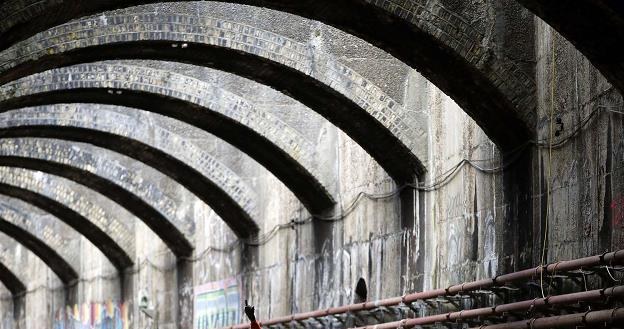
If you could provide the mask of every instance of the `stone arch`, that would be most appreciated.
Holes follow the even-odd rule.
[[[64,284],[71,284],[77,280],[78,276],[75,265],[71,265],[66,258],[58,254],[64,250],[61,239],[53,239],[54,235],[46,235],[54,232],[55,230],[44,223],[40,223],[33,221],[25,210],[5,203],[4,200],[0,200],[0,231],[14,239],[29,249],[36,255],[43,260]]]
[[[241,97],[206,82],[184,75],[148,67],[124,64],[99,63],[80,65],[59,69],[22,79],[2,87],[0,94],[6,96],[0,104],[0,108],[5,110],[17,107],[52,103],[93,102],[134,107],[168,116],[205,130],[223,139],[249,155],[264,166],[289,187],[311,213],[321,214],[331,209],[335,203],[313,166],[312,144],[282,121],[252,105]],[[13,88],[24,89],[24,93],[15,93]]]
[[[38,172],[18,168],[0,167],[0,194],[18,199],[44,210],[62,220],[86,237],[104,253],[118,269],[122,271],[133,264],[132,256],[134,252],[133,238],[128,229],[123,223],[87,198],[83,197],[76,186],[68,187],[69,183],[60,178]]]
[[[407,115],[400,104],[358,73],[333,58],[306,45],[277,34],[234,22],[208,17],[199,17],[176,15],[166,19],[152,13],[120,15],[110,17],[110,21],[103,25],[98,23],[100,18],[93,17],[57,28],[52,32],[53,37],[38,35],[42,40],[29,40],[28,45],[11,48],[3,53],[0,83],[59,66],[113,58],[170,60],[211,67],[233,73],[268,85],[289,95],[320,114],[347,133],[381,164],[388,173],[399,182],[414,182],[414,177],[424,173],[425,167],[421,160],[426,159],[426,133],[411,116]],[[96,33],[102,33],[102,38],[83,35],[81,31],[85,25],[97,24]],[[158,32],[158,28],[163,26],[176,32]],[[133,32],[134,26],[138,26],[142,33]]]
[[[0,137],[35,137],[54,138],[87,143],[123,154],[149,165],[175,180],[212,207],[215,211],[232,229],[239,237],[249,237],[257,232],[255,194],[239,176],[216,159],[193,144],[186,141],[178,135],[162,127],[149,125],[122,113],[130,109],[122,107],[101,105],[67,104],[59,104],[11,111],[0,115]]]
[[[277,0],[258,0],[244,1],[230,0],[225,2],[254,5],[282,11],[320,21],[357,36],[379,47],[418,70],[428,79],[450,96],[479,123],[486,133],[500,146],[506,149],[515,147],[533,136],[535,119],[534,83],[532,75],[522,71],[513,60],[498,54],[487,43],[489,34],[473,27],[472,7],[478,6],[473,1],[467,9],[458,6],[447,8],[443,1],[427,0],[359,0],[346,2],[329,0],[297,1],[294,5],[291,1]],[[153,2],[149,1],[110,1],[98,4],[86,4],[70,0],[60,0],[29,7],[28,11],[18,9],[20,0],[16,0],[12,9],[14,13],[7,21],[3,29],[10,38],[0,47],[4,49],[17,41],[25,39],[43,30],[76,18],[109,10]],[[42,20],[42,10],[60,11],[58,15]],[[357,13],[357,19],[345,19],[345,13]],[[174,35],[179,31],[174,29],[159,35]],[[140,39],[144,33],[133,33],[133,39]],[[165,57],[165,49],[158,49],[158,54]],[[170,19],[177,24],[184,23],[174,19]],[[107,17],[103,14],[96,19]],[[281,49],[283,45],[275,45]]]
[[[624,43],[624,7],[616,1],[584,0],[576,0],[572,6],[564,2],[552,0],[516,0],[541,18],[565,37],[590,60],[593,65],[617,88],[624,93],[624,61],[621,50]]]
[[[108,160],[103,154],[95,155],[87,148],[68,144],[58,140],[24,138],[22,139],[3,139],[0,145],[0,166],[16,167],[40,171],[69,179],[98,192],[125,208],[144,222],[162,239],[177,256],[184,257],[190,256],[194,248],[191,242],[192,238],[192,219],[186,218],[179,218],[175,213],[175,205],[169,196],[152,180],[126,168],[120,163]]]

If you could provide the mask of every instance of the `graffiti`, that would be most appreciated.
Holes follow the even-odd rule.
[[[483,236],[483,273],[488,277],[492,277],[498,273],[498,255],[496,249],[496,228],[495,219],[492,212],[488,211],[485,217],[485,226]]]
[[[224,280],[217,281],[194,287],[195,302],[194,303],[194,329],[206,329],[223,327],[235,324],[240,321],[240,295],[236,279],[232,278]]]
[[[129,329],[128,312],[129,306],[125,303],[118,303],[111,301],[103,303],[96,302],[70,305],[58,310],[54,321],[53,329]]]
[[[618,195],[618,197],[614,198],[612,201],[610,206],[612,210],[612,218],[613,228],[620,227],[624,222],[624,198],[622,195]]]
[[[446,218],[449,219],[460,218],[463,214],[465,208],[463,203],[462,194],[457,194],[446,197]]]

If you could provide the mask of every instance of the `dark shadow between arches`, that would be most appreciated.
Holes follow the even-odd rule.
[[[109,236],[94,224],[80,214],[66,206],[52,199],[45,196],[29,190],[7,184],[0,183],[0,194],[15,198],[31,204],[46,211],[60,219],[83,235],[103,252],[103,253],[120,272],[133,265],[132,258]]]
[[[560,33],[587,57],[591,62],[620,92],[624,93],[624,58],[622,54],[624,47],[624,6],[621,1],[585,0],[577,0],[572,4],[565,1],[549,0],[516,0],[538,16]]]
[[[0,280],[6,288],[10,291],[14,298],[22,296],[26,291],[26,287],[18,277],[3,264],[0,261]]]
[[[0,217],[0,231],[8,235],[29,249],[46,263],[58,276],[64,284],[68,285],[73,283],[78,279],[78,275],[75,269],[62,257],[53,249],[44,242],[29,232],[18,226],[11,223]]]
[[[133,139],[110,133],[97,130],[83,128],[62,126],[37,125],[35,126],[22,126],[6,128],[0,128],[0,137],[32,137],[53,138],[90,144],[120,153],[153,167],[181,184],[209,205],[230,227],[240,237],[247,238],[257,233],[258,225],[242,207],[227,193],[217,185],[192,167],[162,151]]]
[[[206,44],[188,43],[188,47],[182,51],[178,48],[172,48],[170,41],[138,41],[126,43],[117,43],[103,46],[89,47],[56,55],[46,56],[39,61],[25,63],[0,75],[0,84],[31,74],[66,65],[84,63],[107,59],[147,59],[168,60],[210,67],[239,75],[269,86],[283,92],[317,112],[344,131],[360,145],[399,183],[413,183],[415,178],[423,174],[425,169],[420,160],[384,125],[343,94],[298,70],[253,54],[222,47],[214,47]],[[208,131],[234,145],[264,165],[289,186],[304,184],[295,194],[308,206],[312,213],[321,214],[331,208],[334,202],[326,191],[316,182],[309,179],[294,178],[292,174],[303,171],[300,165],[284,156],[279,148],[270,149],[261,142],[264,137],[259,136],[248,139],[251,130],[245,127],[236,127],[239,123],[220,124],[217,120],[224,122],[233,120],[212,115],[212,118],[202,118],[202,111],[185,111],[193,113],[186,115],[182,104],[175,106],[163,106],[161,101],[154,101],[151,107],[144,106],[145,100],[134,100],[131,105],[113,100],[104,88],[99,94],[100,103],[130,106],[152,111],[184,121]],[[87,98],[81,97],[79,102],[96,102]],[[127,98],[123,93],[113,98]],[[308,196],[312,191],[315,197]]]
[[[531,122],[524,122],[523,116],[528,115],[530,121],[535,119],[531,112],[535,104],[523,104],[518,109],[514,102],[524,102],[498,88],[503,82],[491,76],[494,66],[477,67],[455,49],[442,38],[407,20],[416,18],[413,14],[401,18],[383,7],[379,1],[356,0],[348,1],[320,0],[302,0],[294,2],[289,0],[222,0],[226,2],[257,6],[286,12],[322,22],[359,37],[382,49],[416,69],[459,104],[481,127],[495,143],[505,150],[513,149],[531,138],[533,130]],[[102,48],[93,49],[92,54],[77,54],[53,55],[45,62],[75,62],[80,57],[84,60],[123,58],[148,58],[180,60],[180,53],[190,53],[197,50],[195,63],[224,69],[266,84],[294,96],[304,104],[314,109],[341,108],[339,118],[332,118],[330,113],[321,113],[342,128],[380,163],[388,165],[386,169],[399,183],[414,174],[389,163],[390,153],[402,154],[400,163],[409,163],[415,171],[422,170],[417,160],[405,156],[405,150],[393,148],[389,153],[384,146],[375,151],[365,142],[374,134],[359,127],[346,127],[350,117],[341,114],[355,105],[325,89],[318,83],[283,67],[249,58],[240,58],[242,54],[218,49],[213,53],[193,45],[181,52],[179,48],[171,49],[171,42],[163,42],[163,45],[138,43],[128,45],[120,44],[117,50]],[[143,4],[168,1],[127,1],[113,0],[95,3],[66,0],[49,6],[45,12],[36,14],[26,22],[16,23],[2,35],[6,39],[0,45],[1,49],[51,27],[85,15]],[[45,66],[43,62],[31,62],[21,69],[25,71]],[[357,14],[356,19],[345,19],[345,13]],[[393,136],[384,136],[383,140],[393,141]],[[92,58],[96,53],[101,53],[101,57]],[[397,3],[397,14],[402,14]],[[324,94],[335,97],[317,97]]]
[[[155,93],[127,89],[123,89],[121,94],[110,95],[108,88],[84,88],[78,89],[62,90],[13,98],[0,102],[0,112],[27,106],[63,103],[93,103],[126,106],[160,114],[176,119],[204,130],[222,139],[236,147],[257,161],[284,183],[299,199],[312,214],[323,214],[332,209],[335,202],[330,194],[311,172],[294,158],[270,140],[244,124],[215,111],[209,110],[197,104],[177,98]],[[248,215],[243,216],[239,213],[237,216],[248,221],[240,226],[230,222],[232,228],[242,237],[249,237],[257,232],[257,224],[251,222]],[[168,176],[183,176],[183,172],[176,173],[170,170]],[[225,221],[228,216],[227,212],[217,212]]]
[[[87,171],[68,165],[41,159],[12,156],[0,156],[0,166],[16,167],[40,171],[66,178],[96,191],[122,206],[139,218],[162,239],[173,252],[179,257],[187,257],[191,255],[194,248],[191,243],[178,228],[173,225],[170,220],[139,197],[120,186],[109,180]]]

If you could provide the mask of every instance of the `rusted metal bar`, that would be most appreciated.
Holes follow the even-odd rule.
[[[581,301],[586,302],[604,300],[611,298],[624,298],[624,286],[618,286],[609,288],[569,294],[547,297],[484,308],[465,310],[417,318],[413,318],[373,325],[355,328],[356,329],[383,329],[406,328],[422,325],[428,325],[440,322],[459,322],[463,320],[472,319],[480,317],[494,316],[501,315],[505,313],[526,311],[535,308],[541,308],[551,306],[557,306],[573,304]]]
[[[586,328],[596,328],[593,326],[601,324],[600,328],[621,328],[621,325],[624,324],[624,308],[617,308],[615,309],[596,311],[549,317],[531,319],[514,322],[486,326],[476,327],[471,329],[525,329],[529,328],[534,329],[571,328],[582,326]]]
[[[390,307],[399,305],[403,303],[408,305],[419,300],[424,300],[453,295],[476,290],[486,289],[497,286],[501,286],[512,282],[530,279],[540,277],[540,273],[549,274],[558,273],[599,266],[610,265],[620,265],[624,263],[624,249],[612,252],[573,260],[562,261],[517,272],[502,275],[491,278],[474,281],[451,286],[445,289],[439,289],[409,294],[403,296],[362,303],[346,305],[315,311],[294,314],[286,316],[274,318],[261,323],[263,326],[271,326],[283,323],[288,323],[292,321],[300,321],[312,318],[321,317],[352,312],[356,312],[374,309],[378,307]],[[249,328],[249,324],[244,323],[220,329],[245,329]]]

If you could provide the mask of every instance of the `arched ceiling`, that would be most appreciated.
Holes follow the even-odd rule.
[[[77,258],[75,254],[76,248],[72,248],[67,240],[63,238],[59,231],[63,229],[58,220],[55,221],[35,215],[37,211],[33,211],[33,207],[14,199],[5,197],[0,197],[0,231],[9,236],[29,249],[49,266],[65,284],[70,284],[74,282],[78,279],[78,274],[77,270],[79,266]]]
[[[96,154],[89,152],[89,145],[74,145],[58,140],[24,138],[20,139],[3,139],[0,145],[0,166],[14,167],[37,170],[69,179],[107,196],[146,223],[172,250],[178,256],[187,257],[191,255],[193,249],[192,240],[192,220],[176,218],[175,210],[176,206],[161,188],[148,177],[144,177],[134,171],[126,168],[117,162],[112,161],[98,150]]]
[[[134,242],[133,230],[129,227],[127,221],[122,222],[114,215],[105,210],[101,205],[106,202],[100,197],[96,202],[88,197],[93,197],[93,192],[89,192],[73,183],[61,178],[39,172],[18,168],[0,167],[0,194],[22,200],[46,211],[62,220],[86,237],[104,253],[119,270],[123,270],[133,264]]]
[[[316,111],[347,133],[378,161],[390,175],[400,182],[413,182],[415,176],[425,171],[421,160],[426,152],[414,154],[413,150],[423,150],[425,134],[397,101],[387,95],[375,85],[329,55],[276,33],[217,18],[180,15],[165,16],[150,13],[140,14],[112,14],[105,25],[100,24],[101,17],[91,17],[57,28],[52,31],[36,36],[25,45],[20,44],[4,53],[6,65],[0,77],[0,82],[5,82],[47,69],[75,63],[111,58],[148,59],[164,59],[211,67],[237,74],[268,85],[289,95]],[[83,26],[99,26],[93,30],[98,36],[85,35]],[[160,33],[159,29],[173,32]]]
[[[313,213],[322,213],[333,207],[334,201],[312,167],[311,145],[299,133],[275,117],[256,108],[241,97],[194,78],[171,72],[137,65],[97,63],[67,67],[39,74],[15,81],[0,87],[0,110],[7,110],[23,106],[77,102],[93,102],[134,107],[172,117],[205,130],[221,138],[245,152],[269,169],[288,186]]]
[[[210,205],[221,218],[241,237],[247,237],[257,231],[255,198],[252,190],[231,170],[214,157],[167,129],[142,122],[122,113],[129,109],[103,105],[59,104],[11,111],[0,115],[0,137],[39,137],[54,138],[87,143],[121,153],[155,168],[178,182]]]
[[[357,36],[381,48],[418,70],[447,94],[456,100],[481,126],[488,135],[503,148],[512,148],[525,141],[532,134],[534,121],[534,85],[533,78],[519,69],[514,62],[493,52],[484,42],[488,33],[474,28],[470,23],[471,13],[480,11],[470,7],[480,6],[472,1],[469,6],[448,9],[441,2],[432,0],[388,1],[367,0],[349,1],[317,0],[311,1],[257,0],[231,1],[227,2],[261,6],[282,11],[320,21]],[[108,1],[104,3],[87,3],[69,0],[50,1],[34,4],[16,0],[4,5],[13,13],[4,25],[5,34],[11,34],[3,48],[53,26],[66,22],[71,19],[112,9],[147,3],[152,1]],[[192,53],[196,45],[204,41],[187,38],[188,49],[174,48],[170,42],[163,43],[158,51],[163,57],[167,53]],[[175,24],[180,20],[181,30],[167,28],[164,33],[150,33],[164,39],[185,32],[187,23],[199,20],[177,18],[170,21]],[[129,43],[151,34],[131,30],[132,37],[120,38],[120,44],[127,44],[127,52],[133,52],[140,43],[133,46]],[[216,52],[227,50],[231,32],[224,32],[223,47],[219,46]],[[258,47],[243,44],[240,50],[244,52],[246,48],[256,48],[255,52],[272,53],[262,49],[264,42],[260,42]],[[265,72],[271,70],[269,63],[258,62]],[[345,13],[357,13],[357,19],[345,19]],[[287,76],[288,71],[276,66],[277,72]],[[42,15],[46,11],[59,11],[59,15]],[[252,64],[252,58],[242,60],[243,64]],[[268,45],[282,50],[282,43],[275,46]],[[289,86],[275,86],[281,91]],[[18,10],[26,5],[30,5],[27,10]],[[224,28],[237,25],[226,23]],[[243,31],[248,27],[241,27],[237,29]],[[374,155],[379,162],[383,163],[379,157]],[[215,58],[222,57],[215,53]],[[504,120],[504,127],[499,123]]]
[[[176,61],[225,71],[265,84],[288,95],[322,115],[361,145],[399,183],[411,183],[426,171],[426,133],[401,104],[347,65],[312,44],[291,39],[277,26],[271,29],[215,16],[169,13],[161,15],[139,8],[130,13],[104,11],[160,1],[7,0],[0,7],[0,67],[0,112],[0,135],[3,139],[0,153],[0,175],[0,193],[31,203],[68,223],[100,248],[120,270],[133,264],[134,247],[123,223],[91,200],[76,192],[75,186],[54,175],[62,176],[102,193],[143,219],[181,257],[192,253],[191,239],[169,210],[141,192],[156,185],[133,185],[100,168],[114,167],[83,152],[38,138],[53,138],[89,144],[123,154],[150,166],[175,180],[213,208],[240,237],[252,237],[259,231],[254,191],[233,172],[215,158],[165,128],[143,123],[119,112],[137,108],[165,115],[212,133],[251,156],[281,180],[314,215],[331,210],[336,200],[328,191],[327,177],[321,177],[313,164],[310,143],[293,128],[239,96],[197,79],[170,70],[125,63],[87,62],[115,59]],[[517,62],[494,50],[491,34],[476,23],[477,13],[488,10],[487,4],[422,0],[300,0],[232,0],[227,2],[264,7],[317,20],[359,37],[384,50],[418,71],[454,99],[505,152],[533,138],[535,127],[535,85],[533,75],[519,67]],[[584,12],[553,1],[518,0],[571,39],[617,87],[624,91],[624,64],[607,45],[622,47],[622,8],[592,0],[582,0]],[[28,233],[13,220],[4,220],[8,232],[22,240],[27,238],[40,244],[28,246],[48,260],[56,257],[49,250],[53,242]],[[1,279],[16,295],[25,289],[18,278],[0,270]],[[73,275],[65,266],[55,270],[66,282]],[[587,25],[604,13],[610,14],[600,25]],[[589,41],[587,29],[600,36]],[[78,164],[65,164],[66,159],[80,159]],[[355,19],[345,19],[345,13],[351,14]],[[582,20],[583,13],[592,19]],[[582,24],[569,24],[578,19]]]

